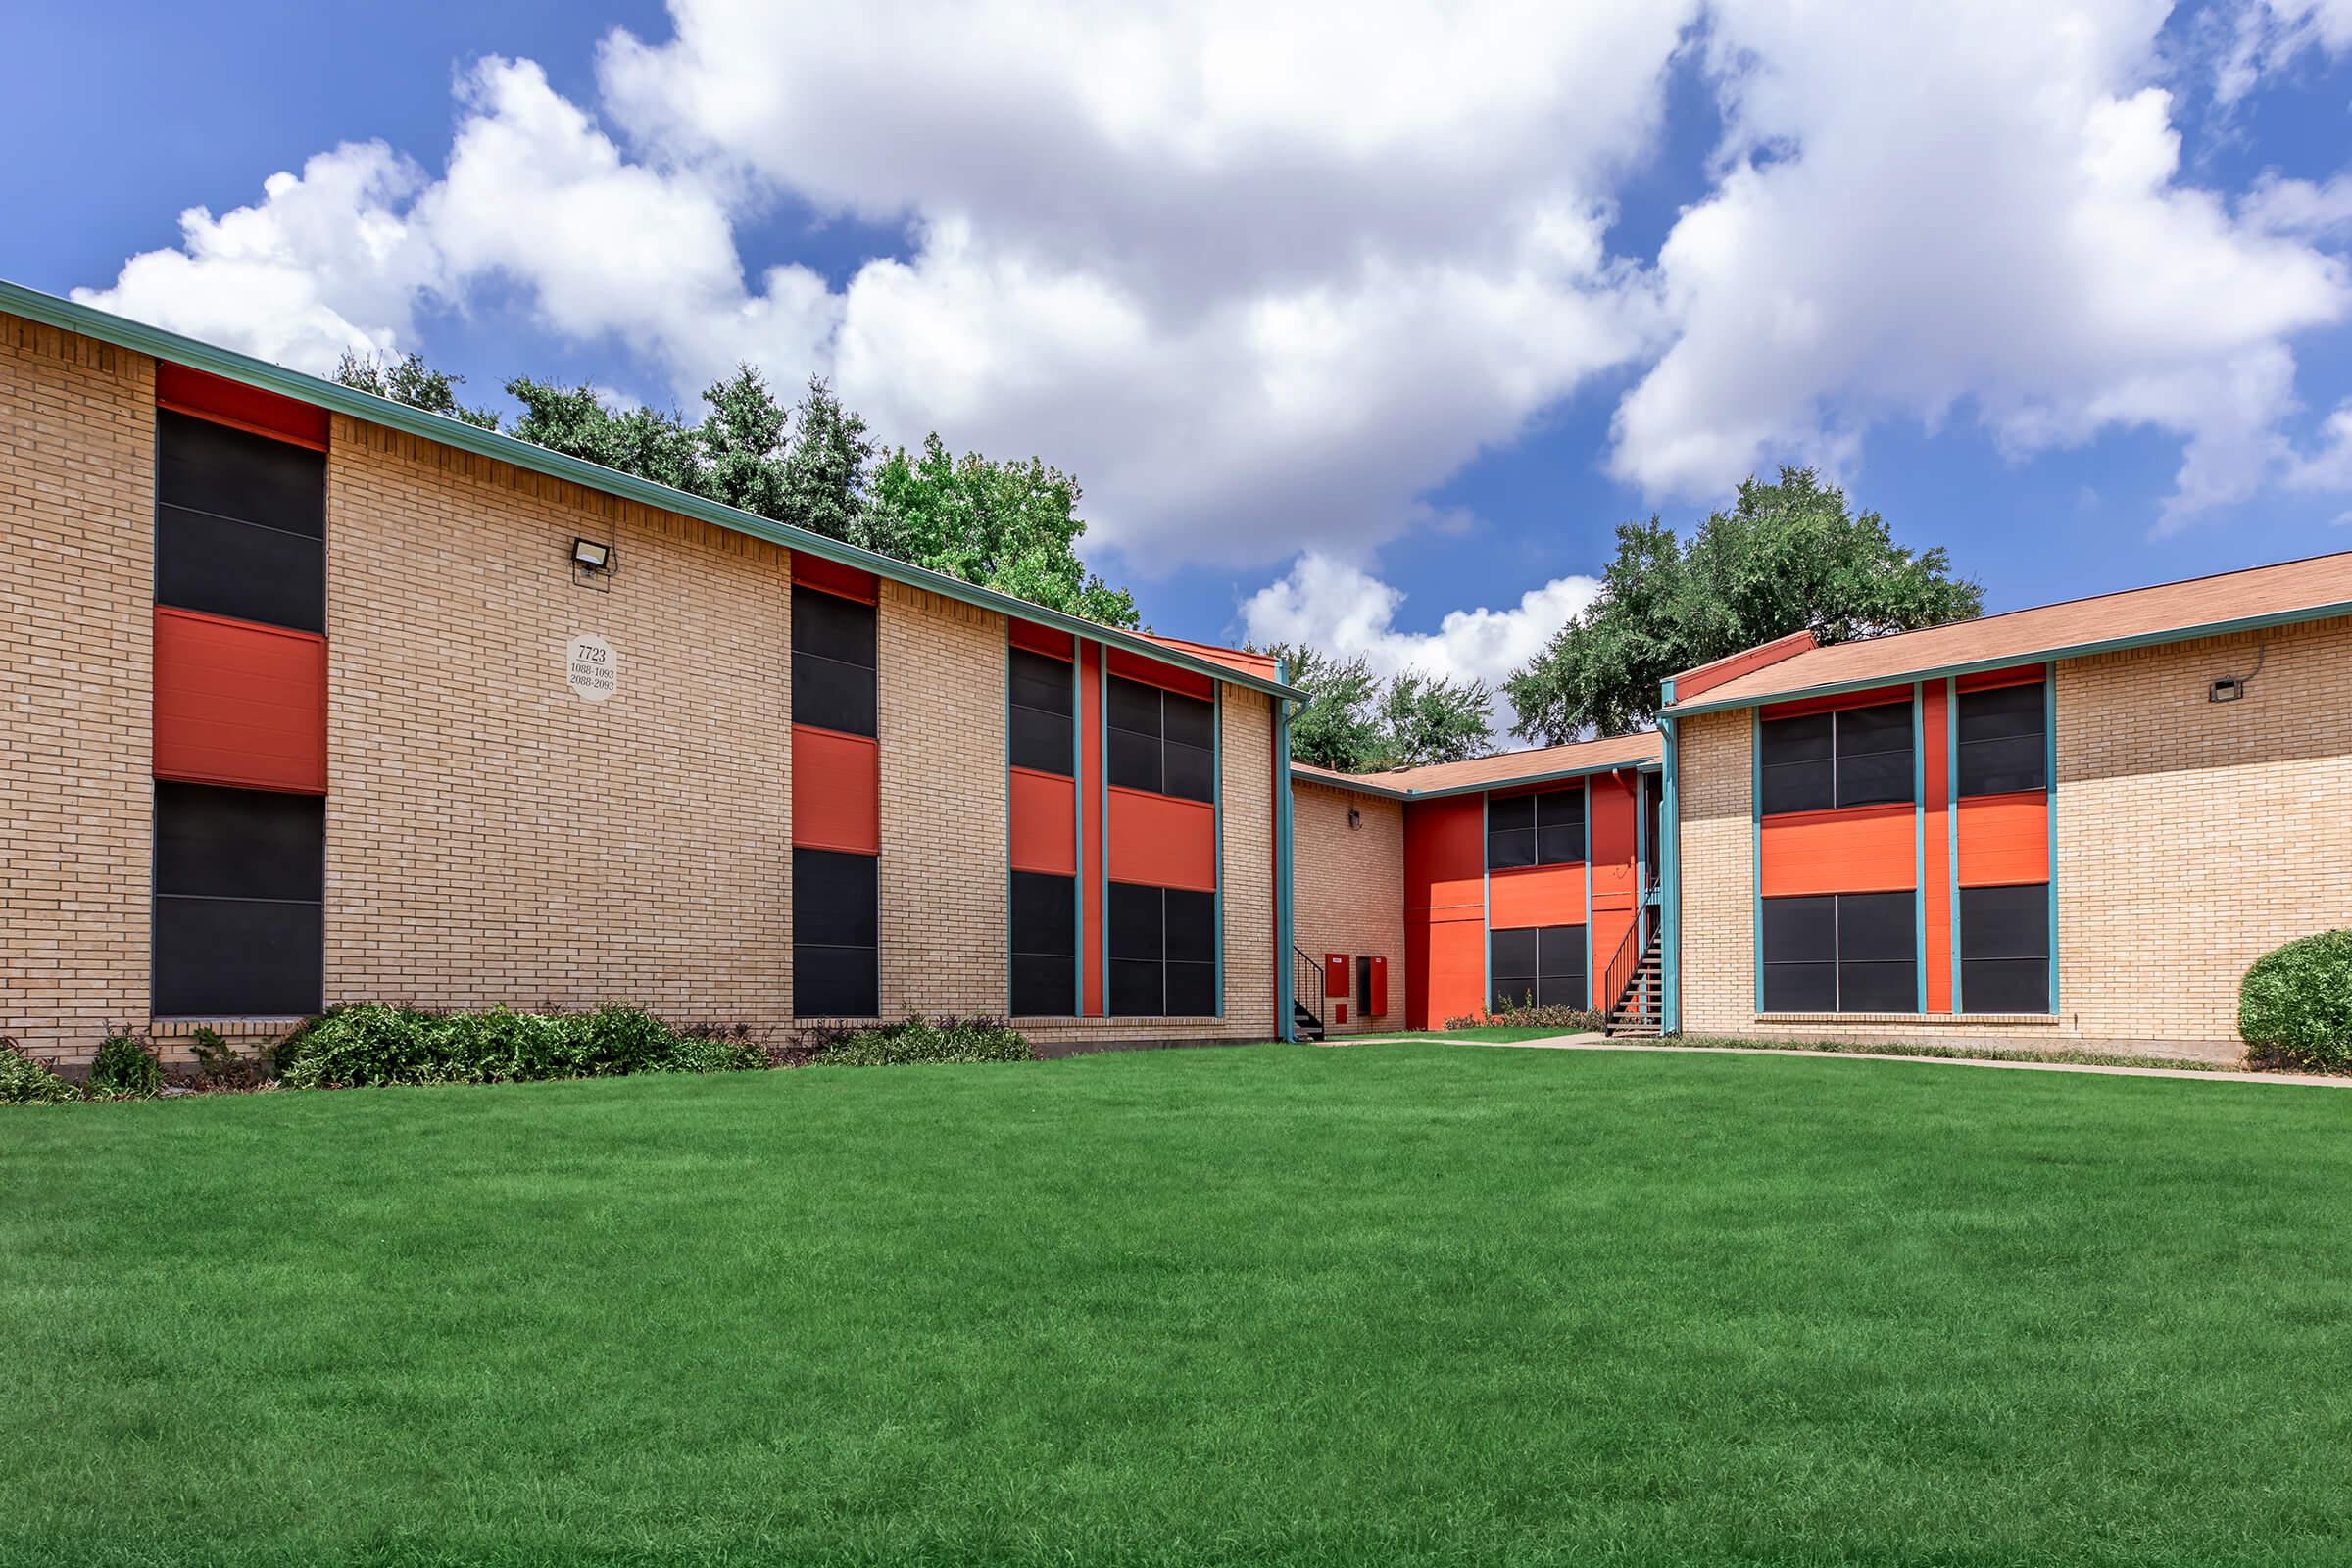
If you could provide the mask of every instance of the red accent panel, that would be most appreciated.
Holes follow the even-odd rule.
[[[2045,678],[2047,671],[2045,664],[2035,663],[2003,670],[1983,672],[1959,677],[1958,686],[1963,693],[2039,682]]]
[[[1071,634],[1016,618],[1009,620],[1008,639],[1013,647],[1067,661],[1074,657],[1075,637]]]
[[[878,743],[872,738],[856,736],[796,724],[792,728],[792,835],[794,846],[864,854],[879,854],[878,796]]]
[[[1090,641],[1079,643],[1080,700],[1078,717],[1080,763],[1077,794],[1081,824],[1083,939],[1081,944],[1082,1006],[1085,1016],[1104,1016],[1103,972],[1105,945],[1103,782],[1104,778],[1102,749],[1103,694],[1101,645]]]
[[[1586,923],[1586,866],[1576,864],[1496,870],[1489,874],[1487,888],[1487,920],[1493,930],[1556,925],[1581,925]]]
[[[1072,779],[1016,767],[1010,770],[1010,865],[1015,870],[1066,875],[1076,874],[1075,811],[1076,790]]]
[[[1636,777],[1630,773],[1598,776],[1590,781],[1588,801],[1590,853],[1592,951],[1595,970],[1606,965],[1635,920],[1639,905],[1638,842],[1636,820]],[[1596,972],[1591,979],[1595,986],[1601,978]]]
[[[1207,676],[1180,669],[1121,649],[1108,649],[1109,672],[1116,676],[1156,685],[1165,689],[1206,700],[1213,695],[1213,683]]]
[[[1761,825],[1761,893],[1763,897],[1911,890],[1917,885],[1914,863],[1916,829],[1912,805],[1900,804],[1784,814],[1764,818]]]
[[[1910,700],[1913,688],[1906,683],[1830,696],[1770,705],[1761,708],[1761,716],[1768,719],[1789,717]]]
[[[1328,999],[1349,996],[1349,956],[1343,954],[1326,954],[1323,958],[1324,996]]]
[[[1108,874],[1111,881],[1200,891],[1216,890],[1215,809],[1207,804],[1123,788],[1109,789]]]
[[[1386,956],[1375,956],[1370,958],[1370,971],[1369,1004],[1365,1017],[1385,1017],[1389,1012],[1388,962]]]
[[[878,598],[878,578],[872,573],[837,563],[823,557],[796,551],[792,557],[793,581],[798,585],[817,589],[864,603],[875,603]]]
[[[1168,637],[1147,632],[1138,632],[1139,636],[1150,642],[1187,653],[1199,658],[1268,680],[1276,679],[1277,662],[1276,657]]]
[[[1924,854],[1921,885],[1924,892],[1926,1010],[1933,1014],[1952,1011],[1952,895],[1949,730],[1950,695],[1945,681],[1924,683],[1921,709],[1923,799],[1921,841]]]
[[[303,794],[326,794],[326,642],[318,635],[180,610],[160,608],[154,612],[153,693],[153,772],[160,778]]]
[[[2049,881],[2047,799],[2043,791],[1963,798],[1958,803],[1959,886],[1978,887],[2043,883]]]
[[[1485,982],[1485,852],[1483,800],[1475,795],[1405,804],[1404,891],[1407,943],[1406,1005],[1408,1026],[1419,1028],[1481,1008]]]
[[[1746,674],[1784,661],[1816,646],[1814,634],[1809,630],[1802,630],[1713,662],[1674,677],[1676,703],[1690,702],[1706,692]]]
[[[170,362],[158,361],[156,380],[157,403],[160,407],[318,450],[326,450],[330,419],[326,410]]]

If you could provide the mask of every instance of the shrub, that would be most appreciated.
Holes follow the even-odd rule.
[[[2352,1070],[2352,930],[2336,930],[2293,941],[2263,956],[2252,965],[2241,984],[2239,1030],[2257,1063],[2336,1072]]]
[[[225,1089],[252,1089],[260,1086],[270,1075],[265,1057],[240,1055],[229,1042],[209,1026],[199,1026],[191,1035],[190,1046],[197,1062],[198,1073],[207,1087]]]
[[[823,1039],[811,1059],[812,1064],[868,1066],[933,1062],[1025,1061],[1035,1059],[1036,1052],[1024,1036],[1001,1019],[945,1017],[930,1021],[913,1015],[899,1023],[848,1032]]]
[[[153,1098],[162,1090],[163,1078],[160,1060],[144,1043],[124,1032],[108,1037],[98,1051],[87,1077],[87,1091],[91,1099],[122,1100]]]
[[[24,1054],[13,1039],[0,1037],[0,1103],[48,1104],[77,1102],[84,1098],[77,1087]]]
[[[673,1071],[700,1072],[763,1068],[769,1064],[766,1054],[741,1032],[681,1031],[637,1008],[611,1004],[588,1013],[523,1013],[502,1007],[480,1012],[437,1013],[374,1003],[337,1007],[308,1022],[278,1050],[282,1081],[289,1088],[348,1087],[404,1084],[514,1082]]]
[[[1599,1011],[1559,1005],[1539,1005],[1530,1001],[1487,1012],[1477,1012],[1446,1019],[1444,1025],[1446,1030],[1489,1027],[1533,1028],[1572,1032],[1594,1032],[1604,1027],[1605,1019]]]

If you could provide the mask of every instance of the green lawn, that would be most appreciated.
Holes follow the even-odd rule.
[[[0,1560],[48,1563],[626,1562],[2305,1563],[2352,1554],[2352,1095],[2333,1090],[1751,1057],[1401,1047],[1161,1051],[1021,1066],[861,1069],[0,1110]]]

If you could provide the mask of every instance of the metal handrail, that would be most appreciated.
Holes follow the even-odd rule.
[[[1295,946],[1292,996],[1295,1007],[1310,1021],[1319,1024],[1323,1021],[1323,1009],[1320,1004],[1323,1001],[1324,979],[1321,961]]]
[[[1652,913],[1647,906],[1637,908],[1636,916],[1603,972],[1602,983],[1595,996],[1603,1001],[1602,1013],[1604,1021],[1614,1017],[1623,1005],[1647,948]]]

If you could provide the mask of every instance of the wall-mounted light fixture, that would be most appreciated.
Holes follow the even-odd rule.
[[[578,584],[595,587],[602,591],[609,591],[609,579],[618,571],[612,546],[609,543],[576,536],[570,550],[569,563],[573,579]]]
[[[1359,829],[1362,824],[1362,814],[1359,808],[1350,807],[1348,813],[1348,822],[1350,829]]]
[[[2218,678],[2210,682],[2208,696],[2211,703],[2236,702],[2244,697],[2253,678],[2260,673],[2267,659],[2267,643],[2258,645],[2257,656],[2253,668],[2244,675]]]

